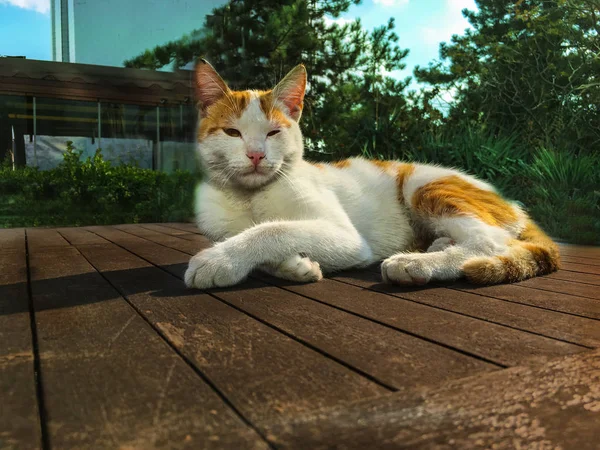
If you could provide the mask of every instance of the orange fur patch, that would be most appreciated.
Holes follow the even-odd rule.
[[[468,280],[477,284],[492,284],[506,282],[515,282],[556,271],[560,266],[560,257],[557,245],[532,221],[528,221],[518,239],[510,240],[508,256],[485,257],[474,258],[466,262],[462,268]]]
[[[278,124],[280,126],[288,128],[291,126],[291,123],[282,110],[275,106],[274,105],[274,99],[272,91],[264,91],[259,93],[260,106],[262,111],[264,112],[267,119]]]
[[[332,163],[333,166],[339,168],[346,168],[350,166],[350,160],[346,159],[344,160],[342,160]]]
[[[518,217],[513,207],[496,193],[481,189],[458,176],[449,176],[427,184],[418,189],[413,196],[412,203],[414,210],[423,215],[432,216],[473,216],[490,225],[502,227],[517,221]]]
[[[370,162],[382,170],[385,171],[393,169],[396,164],[398,164],[394,161],[384,160],[370,160]]]
[[[206,110],[205,117],[200,121],[200,125],[198,129],[197,140],[201,141],[209,135],[217,132],[223,128],[230,127],[232,120],[239,118],[247,107],[251,99],[250,91],[230,91],[218,101],[212,105]]]
[[[315,167],[321,170],[323,170],[325,169],[325,165],[321,163],[316,163],[310,162],[308,163]]]
[[[398,195],[398,200],[403,204],[405,200],[404,198],[403,189],[407,179],[414,173],[415,169],[414,164],[402,163],[398,165],[396,175],[396,180]]]

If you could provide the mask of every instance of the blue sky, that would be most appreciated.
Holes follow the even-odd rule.
[[[453,34],[461,34],[469,24],[461,15],[462,8],[475,9],[475,0],[363,0],[361,5],[353,7],[338,20],[351,20],[359,17],[365,27],[369,29],[386,23],[389,17],[396,18],[396,31],[400,38],[399,45],[411,51],[406,60],[407,69],[394,75],[402,77],[411,75],[414,65],[425,65],[438,57],[439,42],[448,41]],[[51,31],[49,7],[50,0],[0,0],[0,55],[23,55],[30,59],[51,60]],[[182,34],[188,30],[182,30]]]

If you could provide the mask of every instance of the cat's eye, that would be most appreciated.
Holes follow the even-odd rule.
[[[230,128],[226,128],[223,130],[228,136],[235,137],[240,137],[241,135],[241,133],[236,129]]]
[[[276,129],[274,130],[273,130],[268,133],[267,132],[267,137],[273,136],[279,133],[282,130]]]

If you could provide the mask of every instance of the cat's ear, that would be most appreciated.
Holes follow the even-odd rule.
[[[300,64],[291,70],[277,86],[273,90],[273,94],[275,99],[284,104],[290,117],[297,121],[300,119],[303,107],[303,102],[306,86],[307,74],[304,65]]]
[[[195,81],[196,97],[199,103],[200,111],[203,115],[209,107],[216,102],[229,93],[229,88],[210,63],[203,59],[200,59],[197,63],[195,69]]]

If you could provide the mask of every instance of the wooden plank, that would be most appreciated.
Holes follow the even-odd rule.
[[[552,338],[590,347],[597,345],[600,341],[600,329],[596,320],[568,315],[553,311],[549,311],[524,305],[506,302],[498,299],[476,295],[466,292],[437,287],[426,287],[408,288],[384,284],[379,281],[379,275],[371,272],[352,271],[333,277],[333,279],[390,295],[397,298],[408,300],[475,318]]]
[[[142,227],[135,225],[121,225],[113,227],[113,228],[151,241],[179,251],[193,255],[200,251],[200,250],[211,246],[211,242],[202,236],[198,235],[192,240],[179,239],[179,236],[169,235]],[[189,261],[189,255],[186,260]]]
[[[20,250],[25,248],[24,237],[24,228],[13,228],[11,229],[0,229],[0,248],[2,251],[11,250],[15,249]]]
[[[568,271],[574,273],[584,273],[591,274],[600,275],[600,266],[577,263],[563,262],[561,266],[562,271]]]
[[[275,424],[269,431],[280,449],[308,448],[318,450],[334,448],[347,450],[372,448],[383,449],[450,449],[565,449],[594,450],[598,448],[598,412],[600,408],[600,390],[597,385],[600,374],[600,351],[593,351],[554,360],[548,364],[502,370],[464,380],[449,382],[438,387],[417,389],[351,405],[297,417],[294,421]]]
[[[291,418],[300,413],[327,406],[379,395],[390,391],[349,369],[205,293],[186,288],[180,280],[115,245],[91,245],[78,248],[138,309],[156,327],[220,389],[237,409],[253,423],[262,428],[277,417]],[[111,239],[123,232],[113,231]],[[138,241],[136,250],[142,249]]]
[[[594,299],[600,299],[600,293],[597,287],[592,285],[569,281],[555,279],[547,277],[537,277],[516,283],[516,285],[553,292],[557,292]]]
[[[80,228],[57,228],[56,231],[72,245],[97,244],[103,244],[107,242],[106,240],[94,234],[84,230]]]
[[[581,347],[466,316],[397,298],[382,295],[381,293],[330,280],[324,280],[318,283],[301,285],[288,284],[285,288],[293,291],[357,314],[419,336],[506,366],[513,366],[532,358],[564,354],[584,350]]]
[[[33,252],[41,248],[50,247],[70,247],[69,243],[54,229],[32,228],[27,228],[27,238],[29,251]]]
[[[215,296],[260,319],[275,326],[370,376],[395,389],[407,388],[419,384],[435,383],[446,379],[463,377],[476,372],[492,370],[498,367],[490,364],[405,334],[361,318],[348,314],[256,280],[244,284],[244,290],[233,289],[213,291]],[[133,225],[116,227],[165,245],[170,245],[189,254],[195,254],[199,249],[196,243],[184,241]]]
[[[457,292],[448,297],[452,291],[436,289],[427,287],[423,292],[433,291],[430,295],[421,293],[421,298],[415,298],[418,302],[438,306],[444,301],[447,308],[451,306],[456,310],[471,312],[471,308],[479,314],[476,318],[497,319],[505,325],[513,327],[520,325],[526,329],[539,333],[540,329],[556,339],[570,340],[582,345],[595,345],[600,338],[600,330],[596,321],[511,304],[490,298],[486,304],[480,302],[481,297]],[[504,365],[513,365],[525,358],[537,354],[536,344],[552,352],[557,344],[560,348],[559,352],[565,351],[563,344],[542,337],[503,328],[498,329],[491,323],[476,320],[444,311],[432,310],[426,307],[409,315],[429,318],[432,314],[435,319],[453,324],[450,339],[434,335],[433,340],[458,348]],[[328,295],[323,295],[325,280],[312,285],[297,285],[269,277],[270,281],[279,286],[286,286],[289,290],[332,305],[344,307],[349,299],[354,298],[360,305],[364,304],[364,291],[360,289],[346,289],[341,297],[339,293],[339,282],[328,287]],[[503,349],[499,360],[489,357],[487,353],[481,354],[464,345],[471,339],[464,336],[464,330],[477,330],[478,337],[485,336],[486,344],[498,351],[498,340],[493,333],[508,334],[506,338],[510,344]],[[389,310],[380,316],[376,316],[376,320],[432,340],[431,334],[423,335],[430,326],[428,322],[422,323],[419,330],[407,324],[388,323]],[[177,239],[156,233],[136,230],[130,226],[132,233],[139,233],[165,244]],[[195,243],[179,242],[179,248],[193,255],[197,250]],[[360,276],[377,282],[378,275],[360,271]],[[381,292],[393,293],[395,287],[378,284]],[[351,283],[358,283],[363,287],[374,283],[361,284],[361,280],[352,278]],[[381,302],[381,295],[376,293],[374,297],[373,302]],[[463,342],[451,340],[461,335],[462,330]],[[570,351],[582,351],[579,347],[572,346]],[[402,308],[415,308],[414,304],[400,306]],[[339,298],[343,299],[343,305],[334,303]],[[306,293],[311,286],[316,286],[316,290]],[[448,333],[447,324],[443,330]],[[528,349],[524,342],[528,342]]]
[[[450,288],[509,301],[567,313],[595,319],[600,319],[600,303],[596,300],[543,290],[538,290],[512,284],[504,284],[489,286],[477,286],[461,281],[449,286]]]
[[[4,245],[0,254],[0,415],[0,449],[30,449],[41,448],[42,442],[34,372],[34,356],[29,307],[25,237],[24,229],[18,230],[0,230],[0,241]]]
[[[241,448],[264,449],[268,446],[252,428],[248,427],[184,361],[93,268],[75,248],[58,246],[41,249],[31,253],[33,302],[36,312],[42,378],[48,422],[49,439],[53,448],[149,448],[171,446],[190,448]]]
[[[566,256],[561,255],[561,261],[564,262],[583,264],[587,265],[600,266],[600,260],[589,258],[582,257]]]
[[[191,233],[201,234],[200,230],[199,230],[195,224],[191,223],[164,223],[163,226],[165,226],[184,231],[188,231],[186,232]]]
[[[596,259],[600,259],[600,247],[584,246],[564,244],[559,244],[559,247],[561,255],[579,257],[583,257]]]
[[[545,276],[546,278],[562,280],[594,285],[600,286],[600,275],[596,275],[585,273],[572,272],[562,270]]]
[[[160,224],[139,224],[140,227],[159,232],[165,234],[176,236],[185,234],[189,234],[189,231],[186,231]]]

